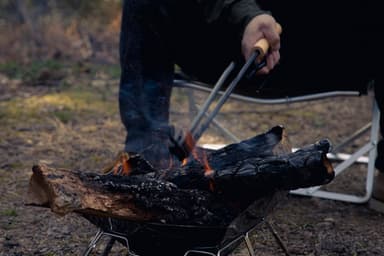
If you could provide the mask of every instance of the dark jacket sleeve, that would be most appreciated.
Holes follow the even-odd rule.
[[[203,10],[205,18],[208,23],[217,23],[225,25],[232,27],[237,31],[240,36],[243,32],[246,26],[254,16],[264,13],[269,13],[269,12],[262,10],[255,0],[196,0],[200,6]]]

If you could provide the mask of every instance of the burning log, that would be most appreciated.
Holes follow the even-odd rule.
[[[323,140],[294,152],[287,152],[284,129],[278,126],[265,133],[239,143],[229,145],[219,150],[211,151],[200,149],[194,154],[205,157],[190,157],[182,166],[161,170],[156,170],[137,154],[128,154],[124,161],[128,161],[130,170],[128,176],[113,175],[53,168],[43,165],[37,165],[32,168],[33,172],[31,177],[27,199],[27,204],[49,207],[54,212],[61,215],[73,212],[89,216],[108,217],[136,222],[148,222],[168,224],[209,226],[227,226],[240,214],[251,207],[255,201],[263,199],[279,191],[283,191],[328,183],[334,178],[334,172],[326,156],[330,146],[329,140]]]

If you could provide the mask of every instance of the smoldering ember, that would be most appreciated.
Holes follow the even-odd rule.
[[[291,190],[329,183],[334,177],[334,171],[327,157],[331,144],[326,138],[292,152],[283,126],[275,126],[268,131],[238,143],[232,144],[217,150],[199,148],[180,165],[161,170],[156,170],[138,154],[128,153],[123,154],[119,163],[107,174],[92,170],[67,170],[41,164],[33,166],[26,201],[27,205],[50,208],[52,212],[61,215],[72,213],[79,214],[101,228],[109,225],[108,220],[120,222],[120,226],[129,237],[133,225],[151,224],[199,227],[204,228],[217,227],[222,231],[215,234],[217,241],[226,241],[247,230],[265,217],[282,198]]]

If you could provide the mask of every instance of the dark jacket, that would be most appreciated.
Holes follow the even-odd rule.
[[[245,28],[252,18],[260,14],[269,13],[258,5],[255,0],[169,0],[173,8],[170,12],[176,22],[170,22],[171,26],[175,26],[174,32],[171,36],[170,34],[172,49],[176,62],[186,73],[203,81],[211,83],[216,81],[222,72],[232,60],[244,61],[241,51],[241,40]]]
[[[203,10],[204,15],[208,23],[214,23],[216,22],[228,25],[235,28],[241,36],[246,26],[252,18],[259,14],[266,13],[266,11],[262,10],[258,4],[253,0],[217,0],[213,1],[207,0],[196,0]]]

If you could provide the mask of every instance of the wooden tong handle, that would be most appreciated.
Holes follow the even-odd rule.
[[[255,47],[254,45],[255,51],[259,51],[259,54],[257,59],[259,62],[263,59],[265,55],[268,51],[269,49],[269,45],[268,41],[264,38],[256,42]],[[280,35],[282,32],[282,28],[280,24],[278,23],[276,23],[276,32]]]

